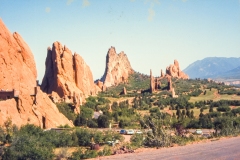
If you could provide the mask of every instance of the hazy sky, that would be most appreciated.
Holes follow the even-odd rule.
[[[151,68],[154,75],[159,75],[162,68],[165,71],[166,66],[173,63],[175,58],[179,61],[181,69],[185,68],[194,61],[202,59],[206,57],[240,57],[240,0],[0,0],[0,17],[11,32],[17,31],[25,40],[33,52],[37,66],[38,74],[38,78],[41,83],[45,70],[45,60],[47,53],[47,47],[52,46],[53,42],[58,41],[63,45],[66,45],[73,53],[76,52],[82,56],[93,72],[94,79],[100,78],[104,74],[106,56],[108,49],[113,45],[116,49],[117,53],[124,51],[127,55],[133,68],[137,71],[148,74]]]

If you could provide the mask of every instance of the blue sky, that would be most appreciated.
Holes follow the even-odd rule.
[[[38,74],[38,79],[41,81],[45,71],[45,60],[47,53],[47,47],[52,46],[53,42],[58,41],[69,48],[73,53],[76,52],[82,56],[91,69],[95,80],[99,78],[103,75],[105,68],[105,61],[107,52],[110,47],[114,46],[119,54],[123,50],[127,55],[133,68],[142,73],[149,74],[149,70],[152,69],[154,75],[160,75],[160,69],[164,70],[168,65],[173,63],[175,58],[179,61],[181,69],[185,68],[194,61],[202,59],[206,57],[240,57],[240,0],[0,0],[0,17],[11,32],[18,32],[25,40],[33,52],[37,66]]]

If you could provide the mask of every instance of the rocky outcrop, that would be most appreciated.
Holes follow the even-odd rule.
[[[166,78],[168,82],[168,87],[166,88],[170,91],[172,91],[172,78],[176,78],[189,79],[188,75],[187,75],[180,70],[179,64],[177,60],[174,60],[174,64],[172,64],[166,68],[166,74],[164,75],[162,70],[161,69],[160,76],[161,77],[153,77],[152,74],[152,70],[150,70],[150,86],[149,90],[151,94],[152,93],[156,91],[161,88],[161,80]],[[175,93],[174,91],[174,95],[175,97]]]
[[[155,90],[155,77],[153,77],[152,72],[152,70],[150,70],[150,93],[153,93]]]
[[[101,79],[102,83],[103,81],[104,86],[109,87],[114,85],[118,85],[120,83],[129,81],[128,80],[129,74],[133,73],[133,70],[129,61],[126,54],[124,52],[120,52],[118,55],[116,52],[115,47],[111,47],[108,51],[106,58],[106,65],[105,72]]]
[[[161,78],[164,77],[164,74],[161,68],[161,72],[160,76]]]
[[[123,87],[122,92],[120,92],[120,95],[127,95],[127,92],[126,87]]]
[[[149,92],[152,93],[153,93],[161,88],[161,79],[166,78],[162,76],[164,75],[163,74],[161,70],[161,76],[159,77],[155,77],[152,75],[152,71],[150,68],[150,85]]]
[[[48,48],[47,58],[45,63],[46,67],[45,74],[41,85],[41,89],[48,94],[52,94],[54,92],[58,94],[60,98],[64,98],[69,100],[75,104],[76,112],[79,112],[79,105],[81,105],[85,98],[91,95],[96,95],[100,89],[94,84],[92,73],[89,66],[85,62],[81,56],[76,53],[72,54],[72,53],[66,46],[62,46],[59,42],[53,42],[52,49]]]
[[[172,91],[172,80],[170,76],[167,76],[168,86],[169,87],[167,87],[169,91]]]
[[[166,75],[169,76],[177,78],[188,79],[189,79],[189,76],[185,74],[185,73],[180,70],[180,68],[179,64],[177,60],[174,60],[174,64],[172,64],[166,68]]]
[[[63,115],[60,113],[54,103],[49,99],[47,95],[40,90],[36,83],[36,79],[37,75],[36,67],[33,55],[30,49],[18,33],[11,34],[4,24],[0,18],[0,94],[0,126],[9,118],[11,118],[13,124],[20,126],[28,123],[37,125],[43,128],[47,128],[54,127],[67,124],[73,126],[71,122]]]
[[[97,79],[96,84],[100,89],[102,91],[106,91],[106,86],[104,86],[103,81],[102,83],[99,79],[98,81]]]

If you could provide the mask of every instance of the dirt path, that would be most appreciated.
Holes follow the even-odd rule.
[[[168,148],[155,149],[151,148],[147,148],[143,149],[143,151],[135,153],[127,154],[115,155],[106,157],[102,157],[95,159],[104,160],[157,160],[161,159],[166,160],[193,160],[201,159],[208,160],[218,159],[223,160],[228,159],[235,160],[239,159],[240,155],[239,149],[240,147],[240,137],[233,137],[231,138],[223,138],[219,140],[203,142],[176,147]]]
[[[214,99],[220,99],[221,97],[218,93],[218,91],[215,91],[214,94]]]

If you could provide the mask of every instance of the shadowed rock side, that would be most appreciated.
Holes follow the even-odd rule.
[[[30,49],[18,33],[11,34],[4,24],[0,18],[0,100],[0,126],[9,118],[11,118],[13,123],[19,126],[29,123],[34,124],[43,128],[47,128],[54,127],[67,124],[72,126],[72,124],[65,116],[60,113],[56,107],[48,97],[47,95],[40,90],[36,83],[36,79],[37,75],[36,67],[33,55]]]
[[[115,85],[117,85],[122,82],[127,82],[128,80],[129,74],[133,73],[133,70],[129,61],[126,54],[124,52],[120,52],[118,55],[116,52],[115,47],[111,47],[108,51],[106,58],[106,65],[105,72],[101,80],[103,82],[104,86],[109,87]]]
[[[85,62],[81,56],[76,53],[75,52],[73,56],[71,51],[65,46],[64,47],[58,42],[54,42],[52,48],[48,48],[47,58],[45,63],[46,67],[45,74],[41,85],[41,89],[48,94],[51,94],[55,92],[59,95],[59,97],[65,101],[67,99],[75,104],[75,109],[79,114],[78,106],[90,95],[96,95],[99,89],[94,83],[92,73],[89,67]]]
[[[89,66],[85,63],[84,59],[79,55],[75,53],[74,56],[75,75],[75,81],[77,86],[86,96],[91,95],[96,95],[98,93],[99,89],[94,83],[93,76]]]

